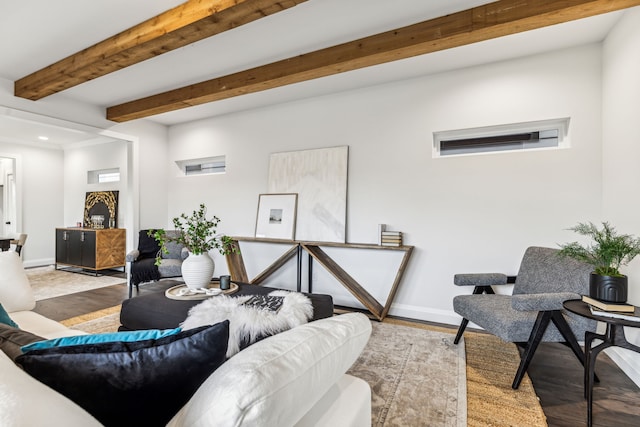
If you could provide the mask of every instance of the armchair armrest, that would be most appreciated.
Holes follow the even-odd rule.
[[[135,249],[127,253],[125,260],[127,262],[135,262],[139,256],[140,255],[140,251],[137,249]]]
[[[512,295],[512,308],[519,311],[545,311],[562,310],[564,301],[572,299],[580,299],[581,295],[571,292],[563,292],[559,293],[549,293],[527,294]]]
[[[482,286],[503,285],[509,283],[507,275],[500,273],[473,273],[469,274],[458,274],[454,275],[454,284],[458,286]]]

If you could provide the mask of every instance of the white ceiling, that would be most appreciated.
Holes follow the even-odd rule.
[[[138,98],[242,70],[473,7],[488,2],[481,0],[310,0],[292,8],[72,88],[49,98],[72,99],[105,108]],[[347,90],[549,51],[603,40],[622,12],[604,15],[373,67],[158,115],[148,119],[167,125],[324,94]],[[179,0],[3,0],[0,4],[0,78],[16,80],[175,6],[183,2]],[[12,133],[12,138],[18,141],[25,130],[24,121],[10,131],[11,123],[21,122],[0,114],[0,135]]]

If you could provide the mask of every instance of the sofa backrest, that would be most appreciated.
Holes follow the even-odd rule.
[[[263,427],[295,425],[345,373],[357,359],[367,343],[372,330],[370,320],[363,313],[348,313],[311,322],[269,337],[250,346],[229,359],[202,384],[188,403],[176,415],[166,427],[206,425]]]
[[[138,258],[139,259],[155,258],[160,247],[159,243],[151,236],[149,236],[149,229],[144,229],[139,231],[138,245],[138,249],[139,253]]]
[[[184,259],[182,251],[185,245],[175,242],[171,241],[166,243],[166,247],[168,251],[167,253],[162,253],[161,256],[164,259]],[[167,230],[166,232],[167,236],[174,237],[178,235],[178,231],[174,230]]]
[[[0,303],[7,312],[25,311],[32,310],[36,306],[35,298],[21,260],[18,253],[14,251],[4,251],[0,253]]]
[[[160,244],[156,241],[154,237],[148,235],[149,229],[140,230],[139,234],[138,249],[140,253],[138,259],[154,258],[158,255],[160,248]],[[183,252],[184,245],[174,242],[167,242],[166,246],[169,253],[160,253],[160,257],[164,259],[183,259],[187,256]],[[166,230],[167,236],[172,237],[176,236],[178,232],[175,230]]]

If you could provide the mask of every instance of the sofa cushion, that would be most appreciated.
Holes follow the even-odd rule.
[[[26,373],[12,362],[4,353],[0,351],[0,370],[1,374],[0,389],[0,426],[7,427],[40,426],[55,427],[97,427],[102,426],[99,422],[79,406],[67,398],[38,381]]]
[[[344,374],[329,390],[295,425],[295,427],[340,426],[371,426],[372,417],[371,388],[367,382],[359,378]]]
[[[165,244],[167,251],[168,252],[160,251],[161,259],[170,259],[183,260],[188,254],[187,252],[183,253],[184,246],[176,242],[170,241]]]
[[[265,427],[293,425],[304,416],[338,380],[356,360],[368,341],[371,331],[370,320],[362,313],[349,313],[309,323],[267,338],[240,352],[215,371],[201,386],[190,401],[176,415],[168,425],[173,427],[182,426],[240,426]]]
[[[13,360],[23,353],[21,347],[35,342],[43,340],[43,338],[24,330],[4,324],[0,324],[0,349]]]
[[[17,357],[16,362],[27,372],[39,380],[77,403],[106,426],[141,425],[164,425],[185,404],[206,378],[224,362],[228,337],[228,321],[219,324],[182,332],[156,340],[128,342],[114,342],[53,348],[42,350],[34,350]]]
[[[18,325],[13,321],[4,308],[0,302],[0,324],[3,324],[8,325],[14,327],[18,327]]]
[[[168,277],[178,277],[182,275],[182,259],[167,258],[163,258],[161,261],[159,266],[157,266],[159,274],[161,278]]]
[[[86,335],[86,332],[81,331],[68,328],[63,325],[62,324],[33,311],[17,311],[10,314],[12,319],[18,324],[21,329],[26,330],[42,337],[45,339],[51,339],[60,337],[80,335]]]
[[[14,251],[4,251],[0,253],[0,270],[2,273],[0,276],[0,302],[7,312],[11,313],[16,311],[25,310],[32,310],[35,306],[35,299],[21,261],[18,254]]]
[[[36,342],[32,342],[22,348],[23,352],[34,350],[38,350],[56,347],[62,347],[75,345],[94,344],[112,342],[128,342],[155,339],[155,340],[180,333],[181,328],[158,330],[146,330],[126,332],[106,333],[73,336],[57,338],[48,340],[42,339]]]
[[[155,258],[157,254],[160,249],[160,244],[156,241],[154,237],[148,235],[149,230],[145,229],[139,231],[138,247],[139,254],[137,259]]]

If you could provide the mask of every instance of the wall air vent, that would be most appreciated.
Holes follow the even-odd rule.
[[[568,133],[569,118],[549,120],[460,130],[438,132],[434,132],[434,157],[442,157],[456,155],[476,154],[509,151],[517,151],[548,148],[563,148],[568,146],[567,131]]]

